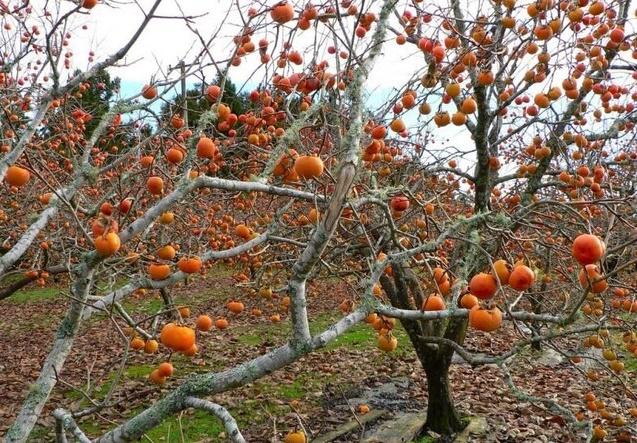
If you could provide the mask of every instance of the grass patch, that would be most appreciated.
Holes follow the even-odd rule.
[[[354,326],[346,332],[329,343],[324,349],[327,350],[333,350],[341,347],[358,350],[365,349],[375,349],[377,345],[378,333],[369,325],[365,323],[361,323]],[[405,330],[398,322],[391,333],[398,339],[398,348],[389,355],[400,357],[404,356],[412,351],[413,347]]]
[[[307,386],[305,386],[301,381],[295,380],[292,384],[279,386],[277,390],[278,390],[283,397],[287,399],[301,399],[305,395]]]
[[[109,425],[102,426],[97,422],[90,418],[86,418],[88,419],[81,420],[78,424],[83,431],[88,435],[98,436],[104,433],[109,429],[113,427]],[[67,435],[71,435],[67,431]]]
[[[152,371],[155,367],[155,366],[147,364],[143,364],[141,365],[133,365],[126,369],[125,373],[126,377],[130,379],[141,378],[145,378],[149,376]]]
[[[159,425],[145,434],[153,441],[158,442],[174,443],[193,442],[203,440],[211,442],[222,442],[227,440],[219,438],[219,433],[224,432],[224,428],[220,421],[213,415],[205,411],[198,410],[194,411],[184,411],[183,413],[165,420]]]
[[[145,434],[155,442],[177,443],[203,441],[211,443],[228,442],[227,438],[220,438],[219,434],[225,431],[222,423],[213,415],[205,411],[197,410],[187,410],[181,414],[165,420],[158,426]],[[271,416],[280,416],[289,411],[286,406],[262,399],[245,399],[235,408],[228,408],[231,415],[236,419],[240,429],[246,429],[255,424],[269,420]],[[286,391],[290,396],[289,398],[297,398],[301,391],[300,387],[295,386]]]
[[[291,327],[289,321],[274,327],[270,324],[254,325],[237,330],[237,340],[242,344],[250,346],[259,346],[266,342],[277,342],[289,336]],[[365,323],[361,323],[351,327],[348,331],[331,341],[323,350],[333,350],[342,347],[350,349],[368,349],[376,347],[378,334],[371,326]],[[311,320],[310,331],[312,335],[319,334],[339,319],[332,313],[317,316]],[[413,348],[405,330],[398,323],[392,332],[398,340],[399,346],[394,354],[402,356]]]
[[[623,360],[625,366],[625,370],[629,372],[637,372],[637,357],[630,353],[626,352],[625,357]]]
[[[612,348],[616,350],[619,360],[624,363],[624,371],[633,373],[637,371],[637,356],[635,355],[627,349],[623,341],[623,332],[618,332],[613,334],[612,334],[611,338],[614,345]]]
[[[290,335],[291,327],[289,322],[283,322],[276,325],[266,323],[257,325],[251,325],[247,327],[237,328],[237,340],[242,344],[250,346],[257,346],[267,342],[278,342]]]
[[[291,325],[289,320],[276,325],[265,323],[236,329],[237,339],[241,344],[252,346],[260,345],[266,342],[278,341],[289,336],[291,332]],[[310,333],[314,335],[324,330],[336,321],[336,317],[331,314],[323,314],[310,319]]]
[[[125,369],[119,381],[120,386],[124,384],[126,380],[130,380],[142,378],[146,378],[152,371],[155,367],[153,365],[145,364],[133,365]],[[117,376],[118,370],[116,369],[109,373],[104,382],[97,386],[89,394],[94,401],[99,402],[104,400]],[[90,405],[88,401],[78,390],[69,390],[64,393],[65,397],[74,400],[82,400],[81,406],[86,407]]]
[[[231,277],[236,272],[236,268],[232,265],[226,264],[228,263],[218,262],[212,267],[208,273],[211,276],[217,278],[227,278]]]
[[[238,408],[229,410],[235,418],[241,428],[246,429],[252,426],[256,423],[267,421],[272,416],[279,417],[290,411],[288,407],[280,404],[265,400],[244,399],[240,402],[240,406]]]
[[[377,338],[377,332],[367,324],[358,324],[340,336],[336,338],[327,345],[324,349],[331,350],[343,346],[352,349],[358,349],[372,347],[375,345]]]
[[[162,298],[157,292],[153,291],[141,296],[137,296],[133,295],[128,297],[122,301],[122,307],[131,314],[142,314],[149,315],[154,314],[163,309],[164,304]],[[174,299],[175,304],[178,305],[179,299]]]
[[[48,428],[38,424],[37,423],[29,435],[27,439],[27,443],[37,443],[45,441],[52,441],[54,437],[49,433],[53,432],[52,428]]]
[[[52,287],[25,287],[10,296],[6,301],[13,303],[28,303],[37,302],[43,300],[48,300],[56,298],[61,295],[62,290],[60,288]]]
[[[312,384],[316,384],[312,378],[308,376],[301,376],[289,383],[286,383],[282,381],[278,382],[273,382],[275,381],[259,383],[257,387],[262,393],[270,395],[277,398],[283,398],[288,400],[301,399],[305,395]]]

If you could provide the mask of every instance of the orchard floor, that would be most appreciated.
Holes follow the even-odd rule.
[[[222,370],[263,353],[284,342],[290,330],[288,319],[283,315],[281,323],[273,324],[268,318],[272,311],[262,300],[239,297],[240,290],[234,287],[230,270],[220,266],[207,277],[175,290],[176,304],[190,306],[193,316],[204,312],[214,317],[227,315],[224,307],[228,300],[239,298],[247,304],[246,312],[231,318],[230,329],[201,334],[198,340],[200,352],[194,359],[178,356],[173,359],[176,374],[161,388],[148,383],[148,374],[166,355],[148,355],[133,351],[125,365],[121,365],[125,347],[111,320],[103,315],[95,316],[82,326],[80,334],[61,374],[61,378],[30,441],[54,441],[52,409],[59,406],[77,410],[91,405],[77,387],[97,401],[104,400],[115,378],[121,380],[110,396],[110,406],[91,416],[79,420],[80,427],[90,436],[96,436],[151,404],[175,386],[190,373]],[[391,411],[380,420],[406,412],[421,411],[426,407],[426,379],[404,332],[398,327],[399,348],[392,354],[381,353],[375,346],[375,333],[367,324],[355,327],[324,349],[303,358],[287,368],[239,389],[215,396],[214,401],[226,407],[235,416],[248,442],[276,442],[301,420],[308,431],[317,437],[352,419],[358,405],[346,399],[361,398],[361,393],[382,389],[389,383],[400,386],[390,397],[372,396],[368,404],[372,410],[382,408]],[[56,288],[29,288],[0,303],[0,437],[12,421],[30,384],[37,376],[55,330],[67,306],[68,299]],[[486,417],[488,434],[472,440],[483,442],[581,442],[581,436],[571,433],[564,420],[541,403],[532,404],[518,400],[506,386],[500,369],[492,365],[473,368],[460,362],[452,366],[451,377],[456,404],[463,414]],[[529,394],[554,399],[575,413],[584,410],[584,393],[592,389],[612,408],[614,398],[624,398],[624,389],[610,378],[604,378],[592,387],[579,370],[568,363],[545,362],[530,350],[526,350],[509,364],[515,385]],[[200,411],[186,411],[149,432],[144,442],[226,442],[221,424],[215,418]],[[348,287],[339,282],[323,282],[309,287],[309,308],[313,333],[322,330],[338,317],[338,305],[346,296]],[[514,338],[515,332],[509,327],[490,335],[469,331],[468,348],[488,353],[503,352]],[[162,302],[153,294],[125,301],[137,320],[157,312]],[[627,379],[637,380],[637,362],[627,359]],[[358,429],[334,441],[360,441]],[[265,315],[258,319],[248,315],[252,306],[260,306]],[[420,441],[436,441],[429,437]],[[628,426],[637,426],[634,420]]]

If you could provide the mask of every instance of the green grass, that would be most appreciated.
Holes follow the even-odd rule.
[[[227,298],[231,295],[234,288],[230,285],[218,285],[214,288],[194,291],[188,289],[188,286],[179,289],[180,295],[176,296],[173,293],[173,301],[176,306],[189,306],[196,302],[200,302],[207,299],[223,299]],[[152,315],[163,309],[164,305],[163,300],[157,291],[150,291],[147,294],[136,299],[129,297],[121,304],[129,313],[138,314]],[[233,272],[233,268],[223,263],[218,263],[210,270],[208,275],[212,278],[223,278],[232,276]]]
[[[327,382],[335,378],[335,375],[328,375],[318,372],[301,373],[292,380],[266,379],[257,381],[251,386],[250,390],[256,394],[277,399],[286,400],[295,400],[303,398],[309,392],[319,390]]]
[[[264,395],[283,398],[288,400],[301,399],[305,394],[309,386],[307,382],[308,377],[301,377],[289,383],[282,382],[276,384],[271,381],[258,382],[254,384],[254,390]]]
[[[20,273],[17,273],[2,277],[0,280],[0,287],[1,287],[7,286],[14,283],[22,279],[24,275]]]
[[[222,262],[218,262],[213,266],[209,272],[209,275],[214,274],[214,277],[219,278],[224,278],[231,277],[236,271],[235,267],[228,264]]]
[[[158,442],[176,443],[189,442],[196,442],[204,439],[211,442],[221,442],[226,440],[219,438],[219,433],[224,432],[224,428],[220,421],[213,415],[205,411],[198,410],[194,411],[188,411],[175,417],[164,420],[160,425],[145,434],[153,441]]]
[[[255,346],[260,345],[266,342],[279,341],[284,339],[289,336],[291,329],[290,321],[286,321],[275,325],[265,323],[236,329],[237,339],[240,343],[251,346]],[[332,314],[323,314],[311,319],[310,320],[310,330],[311,334],[316,334],[324,330],[336,321],[336,317]]]
[[[358,350],[365,349],[375,349],[377,345],[378,333],[369,324],[363,323],[359,323],[340,336],[336,338],[325,347],[325,350],[333,350],[341,347]],[[398,349],[390,355],[403,355],[409,352],[413,348],[406,332],[398,322],[392,332],[398,341]]]
[[[613,346],[617,353],[619,360],[624,363],[624,368],[625,372],[637,373],[637,358],[634,354],[627,350],[623,341],[623,332],[617,332],[612,334],[611,338]]]
[[[626,352],[625,354],[625,358],[623,360],[625,366],[625,370],[629,372],[637,372],[637,357],[630,353]]]
[[[377,338],[377,332],[367,324],[358,324],[328,344],[325,349],[330,350],[342,347],[346,347],[350,349],[361,349],[375,346]]]
[[[154,442],[162,442],[175,443],[203,441],[213,443],[227,442],[227,438],[220,438],[219,434],[225,431],[223,424],[213,415],[203,410],[188,410],[181,414],[181,424],[178,416],[171,417],[163,421],[160,425],[145,434]],[[240,429],[247,429],[255,423],[266,421],[272,416],[280,416],[290,411],[286,406],[264,399],[245,399],[235,408],[227,408],[232,416],[236,419]],[[296,386],[285,391],[290,396],[286,398],[301,398],[301,386]],[[141,411],[137,410],[132,415]]]
[[[155,367],[153,365],[145,364],[140,365],[133,365],[126,369],[125,373],[127,378],[131,379],[140,378],[145,378],[150,375],[150,374]]]
[[[98,295],[104,295],[120,288],[124,286],[129,283],[129,279],[124,277],[120,277],[115,280],[114,285],[109,281],[96,281],[94,285]]]
[[[365,323],[361,323],[356,325],[340,336],[333,340],[322,350],[327,351],[336,349],[342,347],[358,350],[363,349],[375,349],[377,341],[377,332],[369,325]],[[267,342],[275,342],[284,340],[290,334],[290,323],[286,322],[274,327],[268,324],[258,325],[253,325],[242,330],[237,329],[237,340],[242,344],[250,346],[257,346]],[[318,316],[311,320],[310,327],[311,334],[316,334],[323,331],[339,319],[331,313]],[[393,332],[394,336],[398,339],[399,345],[397,350],[394,354],[401,356],[413,349],[406,332],[399,323],[397,324]]]
[[[289,322],[282,322],[276,325],[270,324],[251,325],[246,327],[237,328],[237,340],[242,344],[250,346],[255,346],[260,345],[266,342],[280,341],[289,335],[291,328]]]
[[[302,398],[305,393],[304,385],[305,381],[296,379],[292,384],[283,386],[270,384],[263,382],[252,386],[246,395],[247,399],[243,400],[235,407],[228,407],[229,412],[236,419],[240,429],[247,429],[255,423],[269,420],[271,416],[281,416],[290,411],[288,407],[278,402],[272,401],[268,398],[250,399],[259,394],[263,394],[282,397],[289,400]],[[155,442],[162,442],[175,443],[203,441],[213,443],[227,442],[226,438],[220,438],[219,434],[225,431],[223,425],[215,416],[205,411],[197,410],[189,410],[184,412],[180,423],[179,416],[171,417],[165,420],[157,427],[145,434]]]
[[[283,385],[279,386],[278,390],[283,397],[290,400],[295,399],[301,399],[305,395],[307,386],[306,386],[300,381],[295,381],[289,385]]]
[[[16,303],[27,303],[53,299],[60,297],[63,292],[68,290],[68,286],[58,287],[37,287],[34,282],[10,296],[6,301]],[[128,309],[133,308],[133,312],[141,312],[145,314],[153,314],[162,308],[163,303],[160,297],[155,295],[131,301],[130,297],[123,303],[124,307]],[[191,294],[193,299],[198,299],[201,297],[227,297],[232,289],[229,285],[221,288],[216,288],[214,292],[210,291],[201,291]],[[211,270],[209,275],[214,278],[222,278],[231,277],[234,272],[233,267],[223,263],[218,263]],[[104,294],[110,292],[123,286],[130,281],[124,278],[119,278],[113,286],[103,286],[103,282],[97,282],[96,286],[99,294]],[[0,288],[5,287],[21,279],[23,276],[18,274],[3,278],[0,282]],[[188,303],[182,297],[178,297],[174,300],[176,305]]]
[[[48,300],[56,298],[61,295],[62,290],[60,288],[52,287],[38,287],[33,284],[20,290],[13,294],[6,300],[12,303],[30,303],[37,302],[41,300]]]
[[[155,367],[148,364],[144,364],[140,365],[133,365],[125,369],[119,381],[120,386],[124,384],[126,380],[130,380],[149,377],[148,376]],[[117,369],[110,372],[103,383],[96,387],[94,389],[90,394],[92,399],[98,402],[104,400],[117,376],[118,371]],[[89,403],[79,391],[73,390],[69,390],[65,392],[65,396],[70,399],[77,400],[82,400],[82,406],[89,406]]]
[[[138,299],[127,298],[122,304],[125,310],[132,313],[155,314],[163,308],[163,301],[159,295],[153,293]],[[177,300],[174,301],[177,303]]]
[[[50,428],[48,428],[38,424],[37,423],[31,432],[27,440],[28,443],[37,443],[47,441],[53,441],[53,437],[48,434],[54,431]]]

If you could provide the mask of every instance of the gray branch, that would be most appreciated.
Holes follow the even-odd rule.
[[[213,414],[221,420],[231,441],[234,443],[244,443],[246,442],[239,429],[236,421],[226,409],[220,405],[209,401],[194,397],[187,397],[184,401],[184,405],[190,407],[207,411]]]
[[[91,443],[91,441],[79,427],[69,412],[63,409],[59,408],[53,411],[53,415],[56,420],[56,437],[58,442],[67,442],[65,431],[68,430],[73,434],[80,443]]]

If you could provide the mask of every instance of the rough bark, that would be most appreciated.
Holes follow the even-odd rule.
[[[450,435],[462,430],[465,426],[458,412],[455,407],[449,381],[449,368],[450,358],[446,358],[445,354],[436,353],[436,355],[430,355],[426,362],[422,361],[427,377],[428,400],[427,411],[426,429],[444,435]]]
[[[451,435],[463,429],[465,425],[455,407],[451,390],[448,373],[454,351],[452,347],[439,344],[424,343],[421,338],[427,336],[441,336],[459,343],[464,342],[467,320],[463,317],[452,317],[447,319],[425,320],[417,320],[404,318],[400,320],[408,335],[413,345],[419,360],[427,376],[428,401],[427,408],[427,418],[425,429],[444,435]],[[382,276],[380,282],[391,301],[393,306],[400,309],[413,309],[413,301],[423,297],[416,288],[417,283],[414,273],[400,264],[392,266],[393,278]]]

